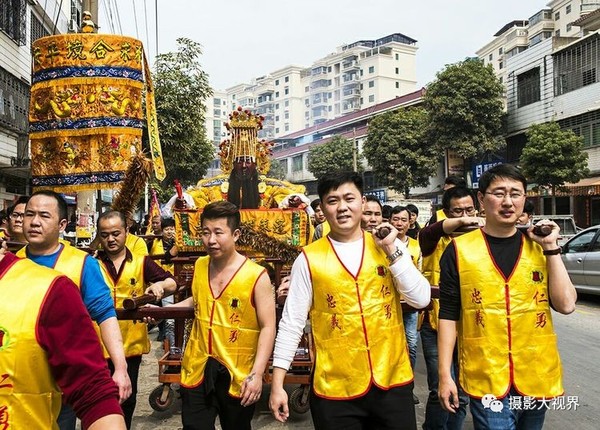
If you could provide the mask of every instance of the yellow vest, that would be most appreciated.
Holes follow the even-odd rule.
[[[136,254],[143,255],[143,256],[148,255],[148,250],[146,244],[143,239],[131,233],[127,233],[125,245],[132,253]]]
[[[0,302],[0,391],[0,427],[10,429],[58,429],[56,422],[61,405],[61,393],[53,378],[45,350],[39,345],[36,335],[37,323],[40,311],[49,288],[60,274],[53,270],[42,267],[26,259],[19,259],[2,275],[2,287],[3,298]]]
[[[101,261],[100,263],[104,277],[113,297],[115,308],[122,308],[124,299],[143,295],[145,290],[144,267],[145,256],[132,253],[132,261],[125,260],[120,275],[116,281],[110,276],[107,268],[105,262]],[[150,343],[147,330],[147,324],[143,323],[126,320],[118,320],[119,325],[123,340],[123,345],[125,357],[131,357],[146,354],[150,351]],[[105,358],[109,358],[108,352],[103,344],[103,350]],[[99,329],[96,324],[98,334],[100,334]]]
[[[476,397],[492,394],[499,398],[507,394],[512,384],[521,395],[547,398],[562,395],[563,391],[561,366],[549,303],[547,265],[540,246],[528,238],[522,237],[521,254],[509,279],[505,279],[493,261],[483,231],[478,230],[455,238],[455,242],[460,281],[462,312],[458,324],[460,379],[461,386],[470,395]]]
[[[375,243],[371,235],[363,233],[364,243],[361,267],[356,278],[349,273],[338,258],[328,238],[323,238],[305,247],[303,251],[307,259],[312,281],[313,295],[310,317],[316,352],[316,359],[313,383],[315,394],[332,399],[346,399],[360,397],[370,389],[372,384],[385,389],[410,383],[413,379],[405,337],[398,334],[404,333],[400,297],[394,286],[385,254]]]
[[[87,253],[72,246],[68,246],[62,245],[62,249],[59,251],[60,253],[57,258],[53,269],[68,277],[75,283],[78,288],[81,288],[83,270],[85,259],[88,255]],[[22,247],[16,254],[18,257],[27,258],[26,251],[26,247]]]
[[[249,260],[245,261],[219,296],[214,298],[209,282],[209,268],[210,256],[198,258],[195,265],[192,289],[195,305],[195,317],[182,362],[181,373],[181,386],[192,387],[201,384],[204,379],[204,370],[209,357],[213,357],[227,368],[231,377],[229,394],[234,397],[241,397],[241,384],[251,371],[254,364],[260,330],[255,308],[253,304],[253,295],[255,284],[266,269]]]
[[[436,211],[436,222],[439,221],[446,219],[447,217],[443,209],[440,209]]]
[[[421,251],[418,241],[408,236],[407,237],[408,241],[407,242],[407,248],[411,256],[411,258],[415,266],[420,270],[422,270]]]
[[[433,253],[423,257],[422,271],[424,276],[429,282],[431,286],[439,286],[440,272],[439,262],[445,249],[451,241],[450,236],[443,235],[439,240]],[[437,298],[431,298],[432,310],[424,312],[428,312],[428,314],[430,325],[433,330],[437,330],[440,304]]]
[[[153,239],[152,246],[150,251],[150,255],[160,255],[165,254],[165,252],[162,239]],[[160,260],[155,260],[155,262],[165,270],[174,275],[174,263],[169,264],[165,264]]]
[[[320,237],[326,237],[329,233],[331,230],[330,224],[329,224],[327,220],[325,220],[322,224],[322,236]]]

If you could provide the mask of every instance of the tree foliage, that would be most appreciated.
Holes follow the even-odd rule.
[[[587,165],[588,154],[583,151],[583,137],[578,136],[570,130],[562,130],[557,122],[550,122],[532,125],[527,132],[528,141],[524,148],[520,159],[520,163],[523,172],[528,179],[540,185],[552,187],[552,210],[555,214],[555,194],[556,188],[562,186],[567,182],[574,183],[585,177],[589,172]]]
[[[391,188],[403,193],[408,199],[410,189],[419,186],[428,186],[430,176],[435,175],[439,161],[439,154],[436,148],[427,141],[426,130],[428,119],[428,113],[423,108],[407,108],[378,115],[370,122],[368,136],[363,149],[364,154],[377,176],[385,180]]]
[[[334,136],[330,141],[320,145],[316,145],[310,148],[308,158],[308,170],[318,179],[327,173],[334,171],[350,171],[355,170],[362,171],[362,156],[358,152],[354,154],[354,142],[339,136]],[[354,157],[356,157],[356,169],[354,165]]]
[[[495,75],[491,65],[486,66],[479,59],[474,58],[450,65],[436,75],[436,79],[428,85],[424,99],[424,105],[430,116],[428,131],[429,140],[441,150],[449,149],[454,150],[463,158],[470,158],[488,151],[496,151],[504,145],[504,140],[500,138],[503,130],[503,86]]]
[[[285,159],[281,160],[276,159],[272,159],[271,162],[269,171],[266,176],[272,178],[281,180],[285,180],[287,171],[286,170],[283,163],[287,162]]]
[[[214,157],[215,151],[213,144],[207,139],[205,127],[205,99],[212,95],[207,74],[202,70],[199,60],[201,53],[201,44],[186,38],[178,38],[178,51],[157,55],[153,78],[160,136],[167,175],[162,187],[170,189],[167,194],[173,195],[173,179],[179,179],[183,185],[193,184],[204,175]]]

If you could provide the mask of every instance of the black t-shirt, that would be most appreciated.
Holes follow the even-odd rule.
[[[457,270],[456,257],[456,251],[453,241],[446,248],[440,260],[440,310],[439,315],[440,319],[459,321],[461,309],[460,286],[459,275]],[[523,239],[523,233],[517,231],[513,236],[505,238],[498,238],[485,234],[492,256],[494,262],[506,278],[510,277],[515,267],[520,251],[521,244]],[[486,252],[485,248],[474,252]]]

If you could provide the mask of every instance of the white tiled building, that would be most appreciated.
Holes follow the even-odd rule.
[[[81,15],[81,0],[75,0],[60,2],[56,0],[43,2],[27,0],[0,0],[0,210],[10,205],[15,194],[24,194],[29,192],[28,185],[30,176],[28,134],[28,109],[31,80],[31,43],[40,37],[51,34],[53,29],[58,33],[64,33],[71,29],[78,28]]]
[[[290,65],[256,78],[249,83],[241,83],[226,89],[230,112],[238,106],[251,108],[265,117],[264,127],[259,136],[268,139],[283,136],[380,103],[411,92],[416,89],[416,73],[415,58],[417,49],[416,40],[399,33],[395,33],[375,40],[363,40],[341,46],[334,52],[316,61],[309,67]]]
[[[502,78],[506,88],[507,114],[507,142],[506,161],[517,163],[527,139],[526,132],[530,125],[556,120],[563,129],[570,129],[584,138],[584,148],[588,155],[588,166],[592,176],[577,184],[571,184],[569,193],[556,199],[559,213],[574,213],[578,224],[582,226],[600,223],[600,33],[600,1],[590,0],[555,0],[548,3],[546,8],[531,16],[528,21],[519,22],[520,37],[527,37],[527,44],[522,46],[521,51],[508,56],[506,35],[517,29],[514,25],[478,51],[479,57],[493,64],[498,75]],[[541,213],[549,213],[549,199],[541,195],[537,211]],[[491,53],[503,54],[494,61]]]

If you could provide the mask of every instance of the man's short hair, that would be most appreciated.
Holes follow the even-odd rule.
[[[342,185],[348,183],[353,183],[359,191],[362,196],[363,192],[363,181],[361,176],[357,172],[339,171],[322,176],[318,181],[317,189],[320,200],[323,200],[325,195],[331,191],[336,190]]]
[[[451,175],[447,177],[446,176],[444,183],[446,185],[451,185],[457,187],[467,187],[467,184],[464,178],[455,175]]]
[[[493,181],[500,178],[518,181],[522,183],[525,192],[527,189],[527,181],[525,177],[518,168],[510,164],[501,164],[493,167],[483,173],[479,180],[479,192],[485,193]]]
[[[97,229],[100,230],[100,224],[102,220],[113,218],[118,218],[121,220],[122,226],[126,231],[127,229],[127,219],[125,215],[121,212],[119,211],[111,210],[105,212],[100,215],[97,221]]]
[[[68,221],[68,211],[67,204],[64,198],[60,194],[55,192],[51,190],[42,190],[34,192],[31,196],[30,199],[38,195],[50,197],[56,200],[58,208],[59,221],[65,220]]]
[[[316,211],[318,206],[320,205],[321,201],[321,200],[317,198],[318,199],[313,200],[310,204],[311,208],[315,211]]]
[[[226,218],[227,224],[232,232],[240,228],[241,218],[238,207],[234,204],[227,201],[216,201],[205,206],[201,214],[201,225],[203,225],[205,220],[212,220]]]
[[[414,214],[418,216],[419,212],[419,211],[416,205],[412,204],[407,204],[405,207],[409,212]]]
[[[392,210],[392,206],[388,205],[383,205],[381,208],[382,215],[382,219],[387,220],[389,220],[391,216]]]
[[[382,211],[383,211],[383,207],[380,201],[376,196],[372,195],[366,195],[365,198],[365,202],[373,202],[377,203]]]
[[[534,214],[535,208],[533,202],[529,200],[526,200],[524,206],[523,213],[527,213],[530,217],[531,216]]]
[[[410,211],[408,208],[408,206],[394,206],[391,211],[390,218],[394,215],[398,214],[404,211],[408,212],[409,216],[410,215]]]
[[[27,196],[23,195],[24,196],[19,196],[19,198],[10,206],[6,209],[6,213],[9,218],[12,213],[13,213],[16,206],[20,204],[24,204],[26,205],[30,198],[31,197]]]
[[[161,229],[164,229],[168,227],[175,227],[175,220],[172,218],[163,218],[161,222]]]
[[[475,199],[471,190],[465,187],[454,187],[445,191],[443,195],[442,202],[442,207],[447,213],[450,209],[451,200],[456,199],[467,197],[471,197],[475,205]]]

